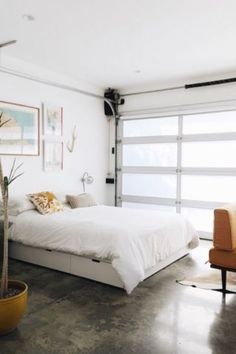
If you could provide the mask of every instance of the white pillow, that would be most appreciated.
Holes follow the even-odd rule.
[[[87,193],[82,193],[84,194],[76,195],[68,195],[67,194],[66,199],[71,208],[76,208],[87,207],[96,206],[97,204],[97,203],[92,195]]]
[[[12,216],[16,216],[23,212],[35,209],[35,207],[28,199],[24,194],[23,196],[13,197],[11,198],[10,196],[8,203],[8,214]],[[1,197],[0,204],[0,214],[3,214],[3,202]]]

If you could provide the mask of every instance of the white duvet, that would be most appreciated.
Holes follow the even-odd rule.
[[[101,258],[110,258],[113,266],[120,276],[127,292],[130,293],[138,283],[144,279],[146,270],[155,265],[186,245],[196,247],[198,240],[197,233],[186,219],[179,214],[133,209],[128,209],[103,206],[97,206],[86,208],[70,209],[50,215],[41,215],[35,209],[19,214],[10,230],[10,239],[31,246],[66,252],[79,255],[89,255]]]

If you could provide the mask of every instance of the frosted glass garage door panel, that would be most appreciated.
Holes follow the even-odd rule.
[[[187,115],[183,117],[183,134],[196,134],[213,133],[232,132],[236,132],[236,111],[230,111],[228,112],[209,113],[201,114]]]
[[[123,137],[135,137],[148,136],[171,135],[177,135],[178,131],[178,117],[168,117],[166,118],[159,118],[145,119],[129,120],[123,122]]]
[[[161,143],[159,144],[133,144],[123,146],[123,166],[146,166],[175,167],[177,163],[177,143]]]
[[[236,198],[236,176],[202,176],[182,175],[182,199],[195,200],[207,201],[226,202],[235,202]]]
[[[213,232],[213,210],[206,209],[190,208],[181,208],[181,214],[183,214],[192,224],[195,228],[197,230],[207,232]]]
[[[168,212],[176,212],[176,208],[171,206],[162,205],[150,204],[138,203],[122,202],[122,207],[127,208],[139,209],[152,210]]]
[[[185,167],[211,167],[236,168],[236,141],[213,141],[209,142],[189,142],[183,143],[182,148],[182,165]]]
[[[122,193],[123,195],[146,196],[150,197],[171,198],[176,198],[176,175],[166,175],[162,174],[158,175],[144,174],[123,174]]]

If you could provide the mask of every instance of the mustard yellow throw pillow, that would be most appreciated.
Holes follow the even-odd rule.
[[[63,210],[63,206],[62,204],[56,197],[53,193],[46,191],[47,192],[42,192],[28,195],[29,200],[33,203],[38,211],[43,215],[48,214],[54,213]]]

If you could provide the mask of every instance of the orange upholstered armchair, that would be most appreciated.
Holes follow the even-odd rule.
[[[216,268],[221,270],[222,282],[222,287],[223,293],[227,293],[226,287],[227,277],[226,279],[227,271],[231,271],[236,272],[236,204],[229,204],[224,207],[214,210],[214,221],[213,244],[214,248],[210,249],[209,254],[209,259],[212,268]]]

